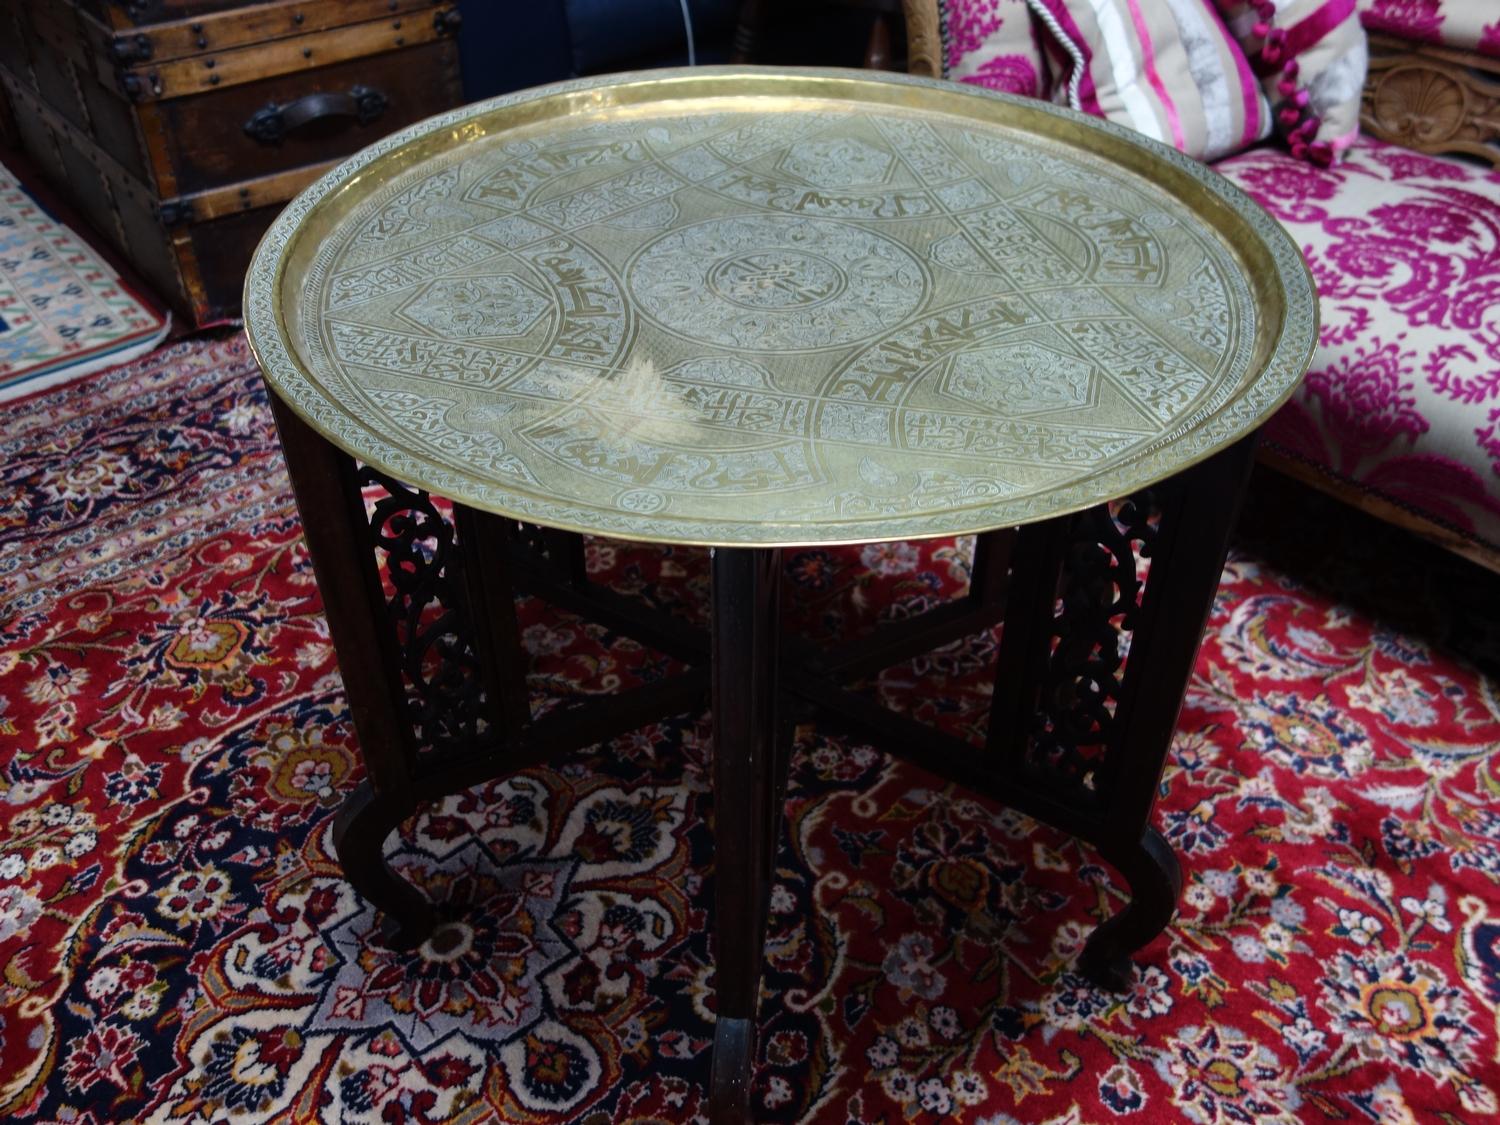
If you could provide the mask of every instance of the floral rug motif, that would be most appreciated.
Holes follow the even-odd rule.
[[[562,761],[485,784],[422,810],[387,846],[392,862],[438,904],[444,923],[421,950],[395,955],[375,943],[377,916],[341,879],[330,846],[333,813],[362,770],[258,376],[239,336],[178,344],[91,381],[0,410],[0,1117],[21,1122],[588,1122],[702,1122],[713,1026],[710,741],[706,716],[680,716]],[[1135,989],[1121,997],[1094,989],[1070,970],[1087,932],[1124,900],[1121,879],[1078,842],[948,786],[827,725],[801,728],[772,903],[754,1111],[764,1122],[1049,1124],[1500,1121],[1500,641],[1495,578],[1272,478],[1257,479],[1182,716],[1157,815],[1188,876],[1177,922],[1141,955]],[[788,585],[799,629],[839,635],[929,608],[965,588],[969,545],[949,542],[787,552]],[[600,628],[527,600],[520,605],[534,701],[628,687],[663,675],[665,659]],[[996,638],[986,633],[886,672],[868,686],[888,704],[959,733],[982,730]],[[594,576],[659,604],[701,614],[708,590],[703,553],[592,542]]]
[[[0,402],[143,355],[163,339],[168,329],[169,319],[140,298],[79,236],[51,218],[6,168],[0,167]]]

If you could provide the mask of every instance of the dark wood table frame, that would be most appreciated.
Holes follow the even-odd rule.
[[[795,717],[803,705],[902,758],[1092,843],[1129,883],[1131,901],[1090,935],[1078,966],[1091,980],[1117,990],[1129,986],[1132,954],[1160,934],[1172,917],[1182,880],[1176,858],[1150,818],[1176,719],[1218,583],[1253,452],[1253,434],[1167,480],[1110,505],[979,536],[968,596],[848,646],[822,650],[780,634],[780,550],[720,547],[712,553],[712,628],[707,634],[587,580],[578,535],[528,526],[453,503],[449,519],[429,496],[357,463],[270,397],[368,775],[339,813],[334,838],[338,858],[353,886],[384,913],[384,938],[400,948],[420,944],[437,922],[432,906],[385,863],[381,843],[421,803],[608,739],[661,717],[712,705],[715,727],[713,792],[737,797],[714,803],[717,1008],[710,1111],[715,1123],[747,1121],[765,922]],[[532,718],[513,600],[520,589],[633,636],[690,666],[683,675]],[[886,710],[845,684],[1004,619],[986,745],[977,746]],[[372,484],[384,493],[368,516],[363,492]]]

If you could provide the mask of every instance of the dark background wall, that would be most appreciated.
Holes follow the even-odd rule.
[[[688,57],[680,0],[461,0],[462,23],[460,42],[466,98],[473,100],[574,76],[686,64]],[[769,0],[759,62],[808,65],[860,66],[874,6],[890,5],[854,3],[849,0]],[[740,0],[689,0],[698,63],[727,62],[740,7]]]
[[[471,100],[578,75],[682,64],[687,62],[686,34],[679,0],[461,0],[463,19],[460,42],[466,94]],[[727,61],[738,7],[738,0],[688,0],[699,63]]]

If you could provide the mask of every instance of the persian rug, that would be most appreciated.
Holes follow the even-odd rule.
[[[678,716],[559,763],[492,782],[427,808],[388,843],[393,863],[443,906],[447,941],[398,955],[374,943],[376,917],[341,879],[329,845],[334,809],[360,773],[353,733],[258,376],[238,336],[179,343],[98,378],[5,408],[0,450],[0,1116],[19,1122],[653,1123],[702,1121],[713,1021],[710,747],[705,716]],[[1500,686],[1494,577],[1269,478],[1258,481],[1211,620],[1162,787],[1157,821],[1183,859],[1187,880],[1177,922],[1141,955],[1134,990],[1121,996],[1094,989],[1070,970],[1086,933],[1124,900],[1121,879],[1078,842],[926,776],[828,725],[801,729],[773,895],[754,1106],[764,1122],[1197,1123],[1480,1122],[1500,1117]],[[926,609],[965,588],[969,545],[945,541],[787,553],[798,628],[842,634]],[[600,628],[526,600],[521,607],[535,701],[638,684],[664,673],[664,658]],[[982,728],[995,637],[984,633],[887,672],[867,686],[888,704],[959,732]],[[708,578],[703,553],[593,542],[589,562],[597,579],[683,613],[702,613]]]
[[[52,218],[7,170],[0,166],[0,401],[16,398],[145,354],[161,342],[169,329],[169,318],[138,296],[82,238]]]

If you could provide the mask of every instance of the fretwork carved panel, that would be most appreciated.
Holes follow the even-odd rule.
[[[441,752],[469,750],[479,745],[485,732],[484,698],[473,632],[473,621],[464,587],[453,524],[426,492],[408,487],[364,465],[358,471],[358,480],[368,498],[372,484],[380,490],[369,516],[372,539],[386,592],[390,624],[394,631],[401,673],[408,689],[405,705],[416,743],[421,749]]]
[[[1159,490],[1147,489],[1119,503],[1090,509],[1072,518],[1067,531],[1055,612],[1048,632],[1046,666],[1040,678],[1031,733],[1023,757],[1028,770],[1050,784],[1097,796],[1100,770],[1106,756],[1118,747],[1117,716],[1123,697],[1129,642],[1143,614],[1151,556],[1160,530]]]

